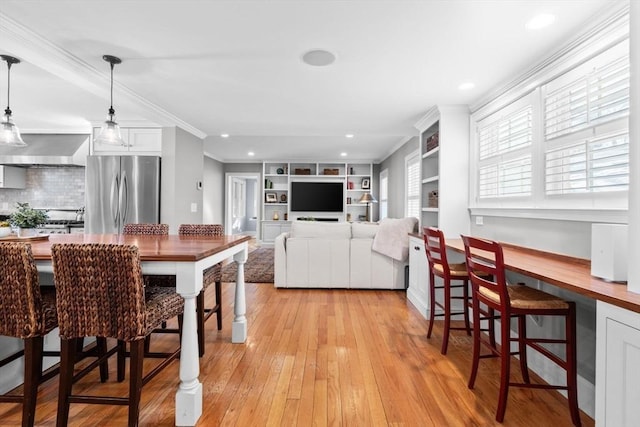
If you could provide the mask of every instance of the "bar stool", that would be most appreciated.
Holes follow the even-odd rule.
[[[197,314],[197,322],[199,353],[200,357],[204,356],[205,348],[205,336],[204,331],[205,327],[205,323],[215,312],[217,319],[217,329],[222,330],[222,288],[221,284],[222,272],[222,264],[219,263],[204,270],[203,275],[203,287],[196,300]],[[179,227],[179,235],[186,236],[224,236],[224,227],[220,224],[181,224]],[[205,292],[211,284],[215,284],[215,305],[209,308],[205,308]]]
[[[443,339],[441,353],[446,354],[447,352],[450,330],[465,330],[467,335],[471,335],[471,330],[468,311],[470,304],[468,289],[468,282],[469,278],[465,263],[448,264],[444,235],[441,230],[431,227],[423,227],[423,234],[424,244],[429,266],[429,281],[430,307],[429,326],[427,334],[427,338],[431,337],[435,317],[444,317]],[[463,315],[464,327],[451,327],[451,318],[455,315]],[[451,300],[463,300],[462,311],[451,312]],[[443,290],[443,304],[435,300],[436,293],[439,289]],[[462,288],[462,296],[451,296],[451,289]],[[435,285],[435,276],[442,278],[443,285]],[[442,309],[443,313],[435,314],[436,306]],[[452,280],[463,282],[458,285],[451,285]]]
[[[43,337],[58,326],[56,311],[55,290],[51,287],[40,288],[37,270],[33,258],[30,245],[23,243],[4,243],[0,244],[0,296],[0,335],[21,338],[24,342],[24,348],[0,361],[0,368],[24,355],[24,390],[23,395],[0,396],[0,402],[22,403],[22,427],[34,425],[38,386],[53,375],[42,376],[43,358]]]
[[[51,249],[55,284],[57,292],[57,305],[61,342],[60,378],[58,403],[57,426],[67,426],[70,403],[129,405],[128,426],[137,426],[142,385],[148,382],[180,354],[179,348],[173,352],[156,367],[143,376],[143,366],[145,338],[164,321],[183,313],[184,301],[181,296],[167,288],[154,293],[146,293],[142,277],[138,248],[130,245],[100,244],[53,244]],[[93,336],[117,339],[117,345],[107,353],[106,358],[116,350],[121,355],[129,343],[131,360],[130,367],[129,394],[128,398],[101,396],[72,395],[72,383],[80,374],[74,375],[74,354],[77,341],[86,336]],[[124,380],[124,370],[121,375],[119,364],[118,381]]]
[[[496,418],[497,422],[502,422],[505,414],[509,387],[514,386],[529,388],[544,388],[560,390],[567,390],[568,402],[572,421],[575,426],[581,426],[577,397],[576,323],[576,310],[574,302],[566,301],[555,296],[523,285],[507,285],[505,274],[502,246],[496,242],[462,235],[466,259],[472,286],[472,300],[474,309],[473,360],[468,387],[473,389],[478,370],[479,359],[487,357],[499,357],[501,363],[500,388]],[[555,363],[566,371],[566,385],[531,384],[528,371],[526,349],[527,345]],[[565,339],[532,338],[527,336],[525,315],[537,315],[562,316],[565,320]],[[501,316],[501,349],[492,346],[477,328],[478,322],[476,309],[481,302],[499,312]],[[510,382],[510,354],[519,354],[523,383]],[[564,359],[551,352],[541,344],[565,344],[566,355]],[[518,336],[512,339],[509,318],[517,318]],[[518,342],[518,352],[510,353],[510,342]],[[490,349],[490,354],[481,355],[480,350],[482,344]],[[487,276],[481,276],[476,272],[484,272]]]

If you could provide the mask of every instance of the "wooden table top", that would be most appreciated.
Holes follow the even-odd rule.
[[[613,283],[591,276],[591,265],[590,260],[537,250],[505,243],[502,243],[505,266],[508,270],[529,276],[579,294],[636,312],[640,313],[640,294],[629,292],[625,283]],[[447,247],[458,252],[464,253],[464,245],[461,239],[448,239],[446,243]]]
[[[190,236],[168,235],[161,236],[149,235],[86,234],[51,234],[48,240],[30,241],[33,254],[35,260],[51,260],[51,245],[55,243],[107,243],[136,245],[139,249],[141,261],[175,261],[194,262],[234,246],[250,240],[251,236],[236,235],[214,236]]]

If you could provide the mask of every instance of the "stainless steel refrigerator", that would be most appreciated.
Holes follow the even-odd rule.
[[[86,181],[85,196],[86,200],[85,223],[85,233],[121,233],[124,224],[131,223],[158,223],[160,219],[160,157],[154,156],[88,156],[86,168]]]

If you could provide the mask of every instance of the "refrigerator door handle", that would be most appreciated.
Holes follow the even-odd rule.
[[[119,216],[119,204],[117,199],[120,185],[119,180],[119,175],[116,175],[112,181],[111,190],[111,209],[114,222],[114,227],[118,228]]]
[[[122,226],[124,226],[128,211],[128,182],[126,174],[123,173],[121,186],[120,191],[121,189],[120,205],[122,210],[121,215],[121,220]]]

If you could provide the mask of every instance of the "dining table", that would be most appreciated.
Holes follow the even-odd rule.
[[[175,426],[194,426],[202,414],[203,398],[203,386],[199,379],[199,359],[197,339],[196,308],[196,298],[203,287],[203,271],[218,263],[232,258],[237,264],[234,304],[234,316],[232,324],[232,343],[244,343],[247,338],[247,328],[244,274],[244,264],[247,259],[250,236],[238,235],[211,236],[149,235],[99,234],[52,234],[29,240],[38,271],[52,272],[51,245],[58,243],[99,243],[133,245],[139,248],[142,271],[144,274],[175,275],[177,292],[184,298],[184,310],[179,373],[179,383],[175,400]]]

